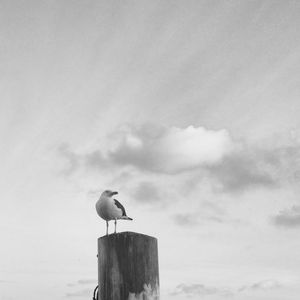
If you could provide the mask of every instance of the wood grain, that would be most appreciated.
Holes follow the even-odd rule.
[[[98,239],[98,273],[99,295],[99,300],[159,300],[159,279],[158,256],[157,239],[153,237],[133,232],[123,232],[102,237]]]

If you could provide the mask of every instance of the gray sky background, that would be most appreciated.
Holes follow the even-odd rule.
[[[88,299],[97,281],[96,241],[105,231],[105,223],[97,217],[94,206],[103,189],[109,188],[119,190],[118,198],[124,205],[134,222],[120,222],[119,231],[137,231],[157,237],[159,241],[161,292],[163,300],[207,299],[272,300],[297,300],[300,293],[300,201],[299,197],[300,161],[300,1],[89,1],[0,1],[0,134],[1,138],[0,157],[0,229],[1,233],[0,262],[0,300],[29,299]]]

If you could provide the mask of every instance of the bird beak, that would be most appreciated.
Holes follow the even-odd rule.
[[[116,191],[111,193],[113,194],[111,195],[115,195],[119,193]]]

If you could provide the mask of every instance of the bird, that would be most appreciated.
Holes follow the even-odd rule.
[[[114,220],[115,228],[114,233],[116,233],[117,221],[118,219],[127,220],[133,220],[133,219],[127,216],[124,206],[117,200],[112,198],[114,197],[113,196],[118,194],[118,192],[109,190],[105,190],[101,195],[99,199],[96,203],[96,209],[97,213],[100,217],[106,221],[106,235],[108,235],[108,231],[109,221]]]

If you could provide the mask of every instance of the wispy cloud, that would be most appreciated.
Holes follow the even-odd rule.
[[[221,288],[217,287],[207,286],[203,284],[184,284],[182,283],[177,286],[173,292],[171,292],[171,295],[175,296],[180,295],[184,295],[188,297],[192,297],[207,296],[214,295],[218,294],[222,296],[229,296],[233,295],[232,291],[226,288]]]
[[[70,298],[77,297],[85,297],[83,298],[91,297],[93,293],[94,289],[97,284],[97,279],[79,279],[78,281],[71,283],[67,284],[68,287],[77,288],[75,287],[80,288],[79,290],[66,293],[66,297]],[[87,288],[82,288],[86,286],[90,286]]]
[[[220,287],[214,286],[210,286],[203,284],[199,283],[195,284],[184,284],[184,283],[177,285],[175,289],[170,293],[173,296],[177,296],[182,295],[187,297],[196,298],[203,296],[212,296],[217,295],[225,297],[235,296],[238,293],[249,291],[253,292],[258,291],[266,291],[275,289],[283,287],[281,283],[276,280],[272,279],[267,279],[258,281],[248,285],[245,285],[239,288]]]
[[[97,284],[97,279],[81,279],[76,282],[67,284],[69,287],[84,285]]]
[[[187,226],[189,227],[198,224],[198,218],[197,214],[187,213],[180,213],[182,214],[177,214],[173,216],[173,219],[174,223],[180,226]]]
[[[13,283],[16,281],[12,281],[2,280],[0,278],[0,284],[4,283],[3,284],[9,283]]]
[[[280,211],[278,215],[272,217],[272,222],[277,226],[288,228],[291,228],[300,227],[300,206],[294,205],[296,206],[293,206],[289,209],[281,211]]]
[[[241,222],[239,220],[230,216],[222,203],[218,201],[206,200],[200,199],[197,197],[194,199],[190,199],[187,197],[182,201],[190,201],[194,202],[195,206],[189,208],[188,204],[178,212],[171,215],[173,222],[177,225],[188,228],[192,227],[196,225],[200,225],[200,226],[212,223],[219,224],[236,224]]]
[[[151,204],[160,202],[162,200],[162,196],[161,193],[155,184],[151,182],[145,181],[143,181],[139,183],[134,192],[134,198],[138,203],[143,204]]]
[[[87,298],[88,297],[92,297],[93,291],[93,289],[90,289],[86,288],[88,289],[83,289],[78,291],[66,293],[66,297],[71,297],[69,298],[76,297],[83,297]]]
[[[102,154],[101,150],[95,150],[90,152],[84,153],[77,153],[71,149],[69,145],[64,143],[58,148],[58,152],[67,162],[64,168],[61,172],[64,175],[71,175],[80,169],[95,170],[102,170],[111,163],[105,159]]]
[[[248,290],[255,291],[264,290],[268,290],[282,287],[282,285],[276,280],[270,279],[265,280],[259,281],[249,285],[244,286],[239,289],[239,292],[242,292]]]
[[[58,152],[62,157],[66,159],[67,163],[64,168],[61,172],[64,175],[69,175],[73,173],[78,169],[80,164],[79,159],[77,154],[73,152],[68,144],[64,143],[65,144],[61,144],[58,149]]]
[[[265,161],[256,155],[251,154],[244,151],[240,151],[233,154],[227,157],[219,164],[213,166],[207,167],[209,173],[213,180],[215,180],[217,190],[228,192],[237,192],[244,191],[252,187],[276,187],[278,182],[277,182],[276,178],[272,177],[271,173],[269,169],[270,164]]]
[[[237,151],[231,153],[227,156],[218,164],[206,167],[212,179],[215,180],[215,188],[217,191],[221,191],[233,193],[246,191],[251,188],[276,188],[281,186],[284,184],[296,184],[299,182],[300,166],[300,148],[298,144],[283,146],[272,148],[271,146],[265,147],[257,147],[253,145],[248,145],[244,143]]]
[[[107,162],[105,158],[103,156],[100,150],[96,150],[89,153],[88,153],[82,157],[83,163],[85,167],[89,169],[93,169],[98,170],[106,166],[107,166]]]
[[[200,206],[197,212],[176,214],[172,216],[173,222],[177,225],[188,228],[192,227],[196,225],[203,225],[211,223],[220,224],[230,224],[235,226],[237,225],[241,226],[246,224],[244,221],[237,218],[233,218],[227,215],[227,213],[223,212],[222,214],[218,214],[213,212],[203,211],[203,206]]]

